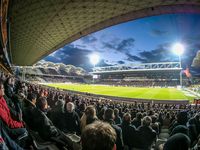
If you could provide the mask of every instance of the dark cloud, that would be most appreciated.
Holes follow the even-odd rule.
[[[103,42],[103,48],[113,49],[114,50],[122,52],[126,52],[130,50],[130,49],[134,47],[134,45],[135,39],[131,38],[127,38],[129,39],[119,40],[121,41],[117,40],[113,40],[108,42]]]
[[[126,51],[131,48],[135,46],[134,45],[135,40],[132,38],[127,38],[129,39],[122,40],[117,47],[117,49],[115,50],[122,51]]]
[[[85,44],[90,44],[97,41],[97,38],[91,35],[88,35],[86,36],[82,38],[81,37],[81,41]]]
[[[121,64],[125,64],[125,62],[123,61],[119,61],[116,63]]]
[[[133,61],[146,62],[146,60],[142,58],[138,57],[140,56],[133,55],[129,53],[126,53],[126,54],[128,58],[126,59],[129,61]]]
[[[103,42],[103,46],[104,44],[103,48],[114,49],[116,49],[116,44],[111,42]]]
[[[152,29],[150,33],[151,35],[156,36],[162,36],[168,33],[166,31],[162,31],[157,29]]]
[[[138,61],[142,63],[147,63],[160,62],[173,61],[177,61],[178,57],[174,56],[174,55],[170,50],[170,48],[171,44],[169,43],[164,43],[160,45],[159,44],[157,48],[149,51],[145,51],[145,50],[139,52],[138,55],[133,55],[129,53],[126,53],[127,59],[127,60],[132,61]]]
[[[86,49],[81,49],[77,47],[73,46],[75,45],[70,44],[70,45],[65,46],[56,52],[44,58],[45,61],[51,61],[49,62],[59,63],[70,64],[75,66],[84,68],[85,70],[89,70],[93,67],[91,63],[89,61],[88,57],[91,53],[91,51]],[[98,64],[98,65],[103,66],[107,66],[110,64],[108,64],[103,60],[101,60]]]

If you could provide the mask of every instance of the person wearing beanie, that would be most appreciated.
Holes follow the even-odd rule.
[[[175,134],[169,138],[165,144],[164,145],[163,150],[189,150],[191,141],[190,142],[190,138],[186,135],[182,133],[177,133]]]

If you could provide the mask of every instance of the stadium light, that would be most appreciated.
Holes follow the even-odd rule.
[[[184,45],[180,43],[177,43],[173,45],[173,49],[174,53],[178,55],[179,56],[181,56],[184,52]]]
[[[95,53],[91,54],[89,57],[90,61],[93,65],[93,73],[95,70],[95,66],[99,61],[99,55],[98,55]],[[93,84],[95,80],[95,78],[96,78],[94,74],[93,75]]]
[[[94,66],[95,68],[95,66],[99,61],[99,55],[95,54],[93,54],[89,56],[90,60],[90,61]]]
[[[180,75],[180,85],[182,88],[182,70],[181,57],[184,52],[184,45],[180,43],[176,43],[172,46],[174,47],[172,48],[174,53],[179,56],[179,61],[181,70]]]

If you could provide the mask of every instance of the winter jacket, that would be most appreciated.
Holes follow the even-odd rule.
[[[9,109],[7,104],[4,98],[2,96],[0,99],[0,117],[3,122],[5,122],[6,125],[10,128],[22,128],[24,127],[23,122],[17,121],[12,118],[10,111],[10,109]]]

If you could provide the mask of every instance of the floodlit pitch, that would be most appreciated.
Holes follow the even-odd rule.
[[[102,85],[98,85],[78,84],[67,84],[58,83],[54,84],[48,84],[48,86],[64,89],[82,92],[86,92],[94,94],[112,96],[129,98],[148,99],[167,100],[190,100],[194,98],[190,97],[189,97],[185,95],[182,91],[175,88],[147,88],[131,87],[111,86]]]

